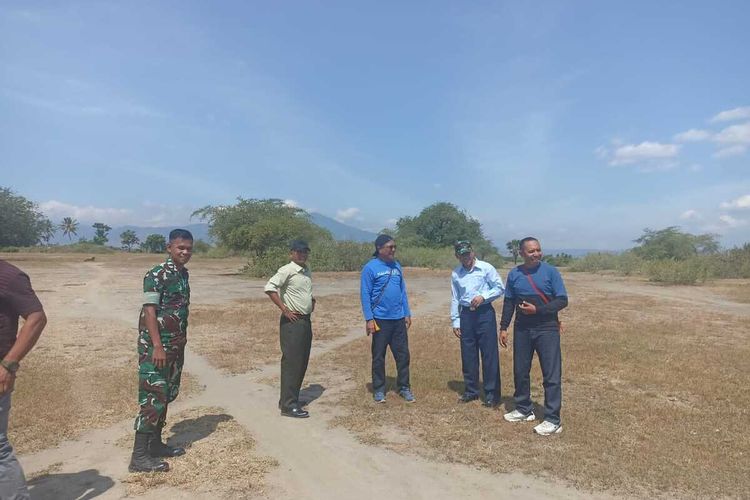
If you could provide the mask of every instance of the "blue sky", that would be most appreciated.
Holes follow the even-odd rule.
[[[207,204],[231,204],[237,197],[280,198],[364,229],[377,230],[436,201],[452,201],[482,222],[485,230],[498,244],[533,233],[548,247],[626,249],[643,229],[678,225],[689,231],[718,233],[726,247],[750,240],[750,5],[746,2],[261,2],[0,2],[0,183],[37,202],[55,221],[65,216],[111,224],[174,225],[187,223],[192,211]]]

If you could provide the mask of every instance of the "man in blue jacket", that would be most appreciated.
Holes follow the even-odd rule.
[[[401,265],[395,260],[396,244],[391,236],[381,234],[376,238],[373,258],[362,268],[360,293],[363,313],[366,324],[366,334],[372,337],[372,381],[374,402],[385,403],[386,399],[385,356],[389,345],[396,363],[398,393],[407,403],[416,402],[410,388],[409,375],[409,367],[410,359],[407,332],[411,325],[411,317]]]
[[[504,415],[505,420],[511,422],[534,421],[535,417],[530,396],[530,370],[534,351],[538,355],[543,376],[545,420],[533,429],[537,434],[546,435],[562,432],[560,412],[562,402],[561,371],[560,325],[557,313],[568,305],[567,292],[560,274],[556,268],[542,261],[542,251],[539,241],[531,236],[520,241],[520,254],[524,260],[523,264],[511,270],[508,275],[501,321],[499,342],[502,347],[507,347],[507,330],[515,311],[513,346],[515,395],[516,409]]]

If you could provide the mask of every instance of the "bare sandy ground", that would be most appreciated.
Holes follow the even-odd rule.
[[[398,498],[603,498],[602,493],[591,496],[562,484],[520,474],[493,474],[462,465],[433,462],[360,443],[344,429],[329,427],[335,406],[316,404],[336,396],[335,391],[322,391],[313,379],[305,392],[312,418],[299,421],[278,416],[278,388],[262,382],[279,372],[276,362],[249,374],[226,376],[188,348],[186,366],[205,388],[198,396],[174,403],[174,413],[198,406],[222,407],[257,440],[259,453],[275,458],[280,464],[269,476],[262,496],[271,498],[292,497],[317,499]],[[43,300],[51,322],[79,317],[115,319],[132,328],[139,308],[141,277],[149,262],[142,258],[126,261],[98,257],[94,263],[71,259],[44,262],[42,266],[29,259],[14,262],[32,275],[33,283]],[[105,429],[87,431],[77,439],[46,450],[19,457],[28,475],[51,468],[55,472],[34,485],[32,496],[37,499],[120,498],[127,496],[122,480],[128,476],[129,452],[115,443],[132,434],[132,418]],[[190,267],[193,304],[219,303],[236,298],[262,297],[262,281],[240,279],[235,273],[239,263],[229,260],[195,260]],[[605,280],[590,275],[568,275],[567,279],[604,291],[636,293],[724,308],[736,314],[750,317],[750,306],[733,303],[696,288],[659,288],[628,279]],[[444,277],[433,273],[417,273],[408,281],[412,292],[422,294],[414,315],[417,322],[420,316],[448,310],[447,271]],[[322,274],[315,277],[316,295],[351,292],[355,301],[358,287],[357,274]],[[315,342],[311,363],[330,350],[354,340],[364,333],[358,317],[346,334],[325,344]],[[161,488],[139,498],[204,498],[195,493]]]

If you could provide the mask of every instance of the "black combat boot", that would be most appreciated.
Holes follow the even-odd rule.
[[[181,447],[171,447],[165,444],[162,440],[162,428],[159,427],[157,431],[150,435],[150,440],[148,448],[151,457],[175,457],[183,455],[186,453],[185,449]]]
[[[153,433],[140,432],[136,432],[133,451],[131,461],[128,468],[130,472],[165,472],[169,470],[169,464],[165,462],[152,457],[149,453],[149,443]]]

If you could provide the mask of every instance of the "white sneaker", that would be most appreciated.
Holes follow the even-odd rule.
[[[553,434],[562,433],[562,426],[545,420],[540,424],[534,427],[534,432],[540,435],[544,435],[545,436]]]
[[[511,422],[516,422],[531,421],[535,420],[535,416],[533,412],[527,415],[524,414],[517,410],[513,410],[512,412],[506,413],[503,417],[506,421]]]

